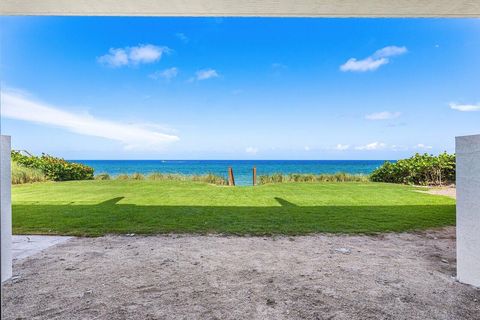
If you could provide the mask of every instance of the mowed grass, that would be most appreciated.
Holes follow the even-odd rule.
[[[441,196],[436,196],[418,192],[419,188],[409,186],[377,183],[288,183],[265,185],[254,187],[226,187],[186,181],[111,180],[103,181],[48,182],[12,186],[13,212],[13,228],[15,234],[54,234],[96,236],[107,234],[212,233],[251,235],[270,235],[275,234],[298,235],[321,232],[334,233],[370,233],[412,231],[455,224],[455,200]]]

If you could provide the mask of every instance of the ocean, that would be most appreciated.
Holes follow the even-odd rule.
[[[72,160],[70,161],[81,163],[95,168],[95,174],[107,173],[113,176],[121,174],[128,174],[137,173],[148,174],[153,172],[187,174],[187,175],[212,173],[226,178],[228,174],[228,168],[232,167],[234,174],[236,185],[252,185],[252,168],[257,167],[257,175],[264,175],[278,173],[286,174],[293,173],[318,174],[343,172],[353,174],[368,174],[381,165],[386,160]]]

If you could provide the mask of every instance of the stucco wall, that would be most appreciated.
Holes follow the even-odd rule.
[[[475,135],[471,136],[456,137],[457,189],[457,277],[460,282],[480,287],[480,135]]]
[[[1,236],[1,280],[2,282],[8,279],[12,276],[12,255],[11,251],[12,237],[11,206],[11,163],[10,159],[11,141],[9,136],[2,136],[0,138],[0,208],[1,218],[0,222]]]

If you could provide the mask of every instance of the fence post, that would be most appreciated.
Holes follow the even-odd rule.
[[[1,135],[0,138],[0,213],[1,217],[0,222],[0,227],[1,233],[0,237],[1,243],[0,247],[1,265],[1,282],[9,279],[12,275],[12,254],[11,250],[12,240],[12,228],[11,205],[11,140],[10,136]]]
[[[228,181],[229,186],[235,186],[235,183],[233,171],[232,167],[229,167],[229,172],[228,170],[229,174]]]
[[[253,167],[253,185],[254,187],[257,183],[256,181],[257,179],[257,172],[256,167]]]

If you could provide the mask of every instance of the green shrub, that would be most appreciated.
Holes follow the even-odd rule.
[[[37,169],[29,168],[19,164],[12,160],[11,167],[11,184],[18,184],[47,181],[45,174],[41,170]]]
[[[176,174],[168,173],[166,174],[158,172],[154,172],[154,173],[149,174],[147,178],[150,180],[163,181],[184,181],[191,180],[190,178],[191,176],[180,174]]]
[[[368,176],[359,174],[336,173],[334,174],[284,174],[277,173],[270,175],[263,175],[259,176],[259,184],[277,183],[288,182],[368,182],[369,180]]]
[[[90,167],[77,163],[69,162],[61,158],[58,158],[44,154],[40,157],[34,156],[27,156],[16,151],[12,151],[11,156],[12,156],[12,160],[25,167],[35,169],[41,170],[47,178],[47,179],[55,181],[78,180],[89,180],[93,178],[94,169]]]
[[[109,174],[107,173],[102,173],[94,176],[95,180],[111,180],[111,178]]]
[[[165,181],[194,181],[201,182],[218,185],[226,185],[227,183],[226,179],[222,177],[211,173],[202,175],[194,175],[172,174],[164,174],[157,172],[149,174],[147,178],[150,180]]]
[[[455,156],[445,152],[437,156],[426,154],[416,154],[410,158],[399,160],[394,163],[390,162],[386,162],[380,167],[375,170],[370,176],[371,181],[420,185],[429,185],[440,186],[446,184],[450,184],[455,182],[456,167],[455,162]]]
[[[195,175],[191,176],[192,181],[197,181],[211,184],[220,185],[225,185],[227,184],[227,180],[224,178],[220,176],[214,174],[208,173],[210,174],[199,175]]]

